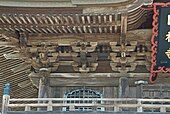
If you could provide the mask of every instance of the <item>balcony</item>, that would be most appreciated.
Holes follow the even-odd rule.
[[[7,95],[3,97],[3,103],[2,114],[40,114],[38,113],[45,114],[61,114],[70,113],[79,114],[83,113],[84,114],[88,113],[97,114],[101,114],[105,113],[112,114],[138,114],[138,113],[142,114],[146,114],[150,113],[155,114],[153,113],[165,114],[170,112],[170,99],[146,99],[126,98],[36,98],[12,99]],[[80,109],[84,109],[85,110],[80,110]]]

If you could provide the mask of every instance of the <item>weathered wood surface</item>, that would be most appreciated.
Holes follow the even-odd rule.
[[[168,104],[167,103],[170,103],[170,99],[146,99],[128,98],[94,98],[96,99],[92,98],[36,98],[28,99],[24,98],[26,99],[11,99],[10,98],[9,103],[7,106],[12,108],[17,107],[27,107],[26,110],[30,109],[28,107],[48,107],[47,109],[51,111],[52,111],[53,108],[51,107],[68,107],[66,106],[72,107],[72,108],[77,106],[78,107],[105,107],[103,108],[110,107],[117,107],[117,111],[121,111],[118,109],[125,108],[136,108],[136,111],[139,112],[143,112],[143,109],[160,109],[161,112],[166,112],[166,108],[170,108],[170,105]],[[67,103],[67,101],[83,101],[83,103]],[[31,102],[46,101],[46,103],[27,103],[31,101]],[[85,101],[92,101],[92,103],[85,103]],[[101,103],[97,103],[98,101],[103,102]],[[56,101],[59,103],[52,103]],[[156,103],[158,104],[152,104],[153,103],[157,102]],[[148,102],[151,103],[151,104],[148,104]],[[16,102],[20,102],[21,103],[18,103]],[[15,103],[11,103],[14,102],[15,102]],[[163,103],[165,103],[166,101],[166,104]]]

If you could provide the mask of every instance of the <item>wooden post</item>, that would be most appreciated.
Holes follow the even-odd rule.
[[[48,103],[47,110],[48,111],[53,111],[52,103],[51,99]]]
[[[43,79],[40,79],[39,82],[39,87],[38,98],[44,98],[45,94],[45,85],[43,83]],[[41,109],[42,108],[37,108],[37,111],[40,111]],[[41,103],[43,101],[38,101],[38,103]]]
[[[160,108],[160,112],[166,112],[166,107],[161,106],[163,107]]]
[[[69,107],[69,111],[75,111],[75,106],[71,105]]]
[[[143,112],[143,109],[141,105],[142,105],[141,101],[139,99],[138,104],[139,106],[137,108],[137,112]]]
[[[31,107],[29,106],[25,106],[25,111],[30,111],[31,109]]]
[[[127,12],[125,12],[121,14],[121,32],[122,34],[126,34],[127,32]]]
[[[2,108],[2,114],[7,114],[9,101],[10,97],[9,95],[3,95]]]
[[[38,98],[43,98],[45,94],[45,85],[43,83],[43,79],[40,79],[39,82],[39,87]]]
[[[119,107],[115,105],[114,108],[114,112],[119,112],[120,110],[120,108]]]
[[[2,114],[7,114],[9,101],[10,97],[9,93],[10,95],[10,85],[8,82],[7,84],[5,84],[3,93],[3,97],[2,101],[3,99],[2,104]]]
[[[49,94],[49,78],[48,78],[50,75],[50,73],[47,68],[41,68],[40,71],[43,77],[41,79],[40,77],[39,84],[39,89],[38,98],[48,98],[49,97],[48,92]],[[39,111],[43,108],[37,108],[37,111]],[[38,103],[42,103],[42,101],[38,101]],[[43,103],[45,102],[47,101],[43,101]]]
[[[138,84],[136,87],[136,97],[138,98],[142,98],[142,84]]]
[[[125,12],[121,14],[121,35],[120,40],[121,44],[124,44],[125,45],[126,40],[127,26],[127,11],[125,11]]]
[[[137,85],[136,88],[136,98],[143,98],[144,96],[142,95],[143,91],[143,87],[146,83],[147,84],[149,83],[147,81],[139,80],[140,81],[136,81],[135,84]],[[145,97],[146,97],[147,96],[145,96]]]
[[[125,98],[129,96],[129,85],[128,78],[126,77],[121,77],[119,80],[119,95],[118,93],[119,97],[120,98]]]
[[[117,105],[116,101],[114,101],[114,112],[119,112],[120,110],[120,109]]]

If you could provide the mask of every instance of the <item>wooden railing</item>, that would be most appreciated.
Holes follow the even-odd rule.
[[[87,98],[26,98],[22,99],[6,99],[6,101],[2,103],[6,103],[7,104],[3,104],[5,108],[6,112],[10,110],[8,109],[16,109],[14,108],[26,109],[23,111],[31,111],[31,108],[38,108],[44,108],[44,106],[47,110],[48,111],[54,111],[53,109],[56,107],[62,109],[67,107],[69,110],[70,111],[75,111],[76,107],[90,107],[95,110],[95,109],[99,108],[103,108],[105,109],[109,108],[113,109],[114,112],[123,111],[124,108],[128,109],[129,111],[133,111],[142,112],[145,110],[149,110],[154,109],[159,111],[160,112],[166,112],[170,107],[170,99],[145,99],[127,98],[91,98],[93,99]],[[1,113],[4,114],[6,113]]]

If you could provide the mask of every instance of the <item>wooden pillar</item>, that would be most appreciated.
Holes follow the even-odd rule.
[[[119,97],[120,98],[124,98],[129,97],[129,85],[128,78],[124,77],[121,77],[119,80],[119,95],[118,93]]]
[[[127,12],[125,12],[121,14],[121,35],[120,42],[124,44],[126,40],[127,26]]]
[[[44,87],[42,83],[42,79],[39,80],[39,85],[38,98],[43,98],[43,95]],[[40,111],[41,109],[42,108],[37,108],[37,111]],[[38,103],[41,103],[41,101],[38,101]]]
[[[41,70],[40,68],[41,74],[41,75],[44,77],[40,78],[39,83],[39,87],[38,98],[47,98],[50,96],[48,95],[49,91],[48,93],[49,89],[48,90],[49,86],[49,78],[50,72],[49,74],[48,69],[44,68],[42,68]],[[38,111],[42,110],[42,108],[37,108],[37,112]],[[42,103],[42,101],[38,101],[38,103]],[[44,100],[43,102],[45,102]]]
[[[136,97],[138,98],[142,98],[142,84],[140,84],[136,86]]]
[[[49,82],[50,71],[46,68],[42,68],[38,70],[40,70],[40,75],[42,76],[39,81],[39,87],[38,98],[48,98],[49,96],[49,87],[50,83],[49,85],[50,81]],[[42,103],[47,102],[45,101],[41,102],[43,101],[38,101],[38,103]],[[37,108],[38,112],[39,111],[43,108]],[[48,110],[48,107],[47,108]]]
[[[127,13],[125,12],[121,14],[121,32],[122,34],[126,34],[127,32]]]
[[[46,85],[44,83],[44,79],[41,78],[39,81],[39,87],[38,98],[46,98],[47,96],[46,90],[45,87]],[[37,112],[38,111],[42,110],[42,108],[37,108]],[[38,103],[42,103],[42,101],[38,101]]]
[[[144,97],[143,92],[143,86],[149,83],[146,81],[140,80],[135,82],[136,86],[136,98],[143,98]],[[147,97],[146,95],[145,97]]]
[[[39,81],[39,87],[38,98],[45,98],[46,94],[45,85],[43,80],[42,77]]]

